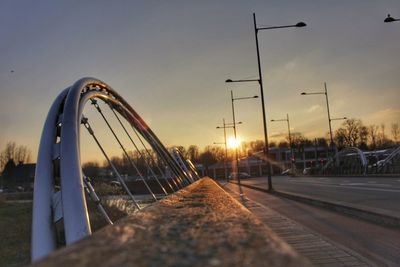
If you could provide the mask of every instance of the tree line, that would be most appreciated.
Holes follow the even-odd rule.
[[[348,147],[357,147],[363,150],[370,150],[383,149],[399,145],[400,131],[399,123],[392,123],[388,130],[384,124],[378,125],[364,125],[360,119],[351,118],[344,121],[339,128],[334,131],[334,140],[335,144],[339,150]],[[111,161],[114,166],[124,174],[136,173],[136,170],[129,161],[132,160],[135,164],[141,173],[145,174],[149,172],[149,167],[158,174],[165,169],[160,158],[151,150],[132,151],[128,152],[130,160],[124,155],[111,157]],[[224,146],[209,145],[201,149],[196,145],[189,145],[188,147],[180,146],[176,146],[185,158],[189,159],[196,164],[202,164],[207,167],[218,162],[223,162],[226,157],[229,162],[235,159],[235,151],[231,149],[225,150]],[[18,145],[14,142],[8,142],[5,147],[0,153],[0,171],[2,171],[7,163],[11,160],[16,164],[30,162],[31,153],[27,146]],[[329,147],[329,141],[328,135],[312,139],[306,137],[301,133],[292,133],[291,138],[292,148],[298,151],[307,146],[318,146]],[[263,140],[253,140],[255,141],[242,142],[238,150],[239,157],[246,157],[263,150],[264,144]],[[108,162],[91,161],[83,164],[83,169],[86,175],[91,176],[97,176],[102,169],[111,169]],[[289,136],[277,142],[270,142],[269,147],[289,148]]]
[[[390,127],[390,135],[386,133],[386,129],[385,124],[377,125],[364,125],[361,120],[352,118],[344,121],[338,129],[334,133],[333,137],[335,144],[339,150],[349,146],[357,147],[363,150],[371,150],[388,148],[399,144],[399,123],[392,123]],[[225,151],[225,147],[220,145],[209,145],[201,149],[196,145],[190,145],[186,147],[182,146],[175,146],[181,153],[186,158],[197,164],[201,164],[206,167],[225,160],[232,161],[235,157],[235,152],[232,148]],[[330,139],[328,134],[324,137],[319,137],[311,139],[306,137],[301,133],[292,133],[291,138],[292,148],[299,153],[305,147],[310,146],[329,147]],[[153,169],[157,166],[163,170],[162,162],[153,151],[149,151],[155,159],[153,163],[145,151],[141,151],[141,153],[133,152],[129,152],[131,158],[142,173],[146,173],[149,161]],[[238,149],[238,153],[240,158],[252,155],[263,150],[264,144],[263,140],[254,140],[256,141],[242,142]],[[121,173],[136,173],[126,157],[124,155],[110,159]],[[102,165],[95,162],[89,162],[84,164],[84,171],[90,175],[95,170],[101,168],[110,168],[109,164],[105,161]],[[287,135],[285,138],[276,142],[270,142],[268,147],[272,148],[276,147],[281,148],[289,148],[289,139]]]
[[[363,150],[368,150],[383,149],[391,147],[399,144],[400,130],[398,123],[391,123],[390,128],[391,138],[387,132],[386,127],[383,123],[379,125],[364,125],[360,119],[352,119],[348,119],[343,122],[340,128],[338,128],[335,132],[334,140],[338,148],[341,149],[347,147],[357,147]]]
[[[7,163],[11,161],[15,164],[21,163],[25,163],[30,162],[31,158],[31,152],[28,148],[27,146],[22,145],[18,145],[14,142],[10,141],[6,145],[4,149],[0,151],[0,171],[3,171],[4,168]]]

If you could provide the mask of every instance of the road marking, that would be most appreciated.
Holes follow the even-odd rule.
[[[391,192],[395,192],[400,193],[400,189],[391,189],[373,188],[364,187],[354,186],[349,186],[339,185],[323,184],[319,184],[315,183],[314,186],[318,186],[333,187],[343,188],[350,189],[355,189],[371,191],[376,191]]]
[[[387,184],[377,184],[376,182],[372,184],[370,183],[340,183],[339,185],[361,185],[372,186],[370,185],[375,186],[379,186],[390,187],[393,185]]]
[[[306,182],[297,180],[294,181],[294,182],[299,184],[303,184],[306,186],[311,185],[330,186],[343,187],[347,186],[350,188],[357,186],[365,186],[366,189],[368,187],[373,188],[373,186],[374,186],[378,187],[376,188],[378,191],[379,187],[384,187],[389,188],[387,187],[393,188],[393,185],[389,184],[377,184],[359,183],[338,183],[340,184],[332,183],[325,183],[313,181],[313,183]],[[400,188],[396,187],[393,189],[396,189],[400,190]]]
[[[342,183],[338,185],[340,185],[346,186],[346,185],[350,186],[357,185],[369,185],[365,183]]]
[[[312,186],[312,185],[316,186],[335,187],[347,189],[355,189],[372,191],[393,192],[400,192],[400,188],[397,183],[388,184],[382,183],[384,181],[373,181],[357,182],[353,182],[348,179],[336,181],[332,180],[333,179],[325,178],[329,181],[324,181],[318,177],[317,179],[313,178],[308,179],[290,178],[286,178],[285,180],[281,180],[283,186],[287,185],[288,186],[296,184],[301,184],[305,186]],[[259,187],[264,188],[267,183],[247,183],[250,185]],[[394,181],[400,182],[400,179],[396,180],[392,180]]]

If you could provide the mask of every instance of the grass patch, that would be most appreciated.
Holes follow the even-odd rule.
[[[0,205],[2,205],[6,200],[5,196],[2,194],[0,194]]]
[[[26,265],[30,263],[30,243],[31,229],[32,207],[32,203],[12,203],[0,202],[0,266],[11,266],[13,267]]]
[[[0,267],[18,267],[28,265],[30,262],[30,244],[31,236],[32,214],[32,203],[7,202],[8,198],[0,195]],[[128,204],[131,202],[124,200],[116,200],[111,203],[106,202],[105,200],[104,207],[113,222],[126,216],[127,216],[132,208]],[[88,209],[93,232],[94,232],[107,225],[106,221],[104,219],[99,213],[91,200],[88,200]],[[115,192],[115,188],[103,187],[104,191],[103,193],[111,191]]]
[[[3,194],[3,197],[7,200],[32,200],[33,198],[33,192],[18,192],[14,193],[7,193]]]

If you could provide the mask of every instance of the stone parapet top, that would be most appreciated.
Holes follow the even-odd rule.
[[[48,257],[32,266],[55,266],[59,267],[68,266],[208,266],[311,266],[309,262],[300,256],[289,246],[242,205],[228,194],[210,178],[205,177],[176,193],[165,198],[157,203],[150,205],[141,211],[119,221],[112,226],[108,226],[79,242],[57,251]]]

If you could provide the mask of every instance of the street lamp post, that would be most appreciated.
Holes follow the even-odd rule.
[[[272,185],[271,172],[271,165],[269,161],[269,153],[268,140],[267,127],[266,116],[263,84],[261,66],[259,47],[258,38],[258,31],[261,30],[279,29],[284,28],[301,27],[305,27],[307,23],[301,22],[296,23],[298,24],[281,26],[266,27],[262,27],[258,28],[256,22],[256,16],[254,12],[253,14],[254,27],[256,46],[258,69],[259,79],[239,80],[233,80],[229,79],[225,82],[252,82],[256,81],[259,83],[262,109],[263,120],[264,142],[264,147],[263,151],[266,159],[268,175],[268,190],[272,191],[273,189]]]
[[[226,128],[233,128],[233,123],[225,123],[225,119],[223,119],[223,126],[217,126],[216,129],[223,129],[224,131],[224,143],[215,143],[214,141],[214,144],[224,144],[225,150],[225,158],[224,162],[225,170],[225,178],[228,182],[229,180],[227,172],[227,157],[228,159],[227,152],[227,143],[226,132]],[[238,122],[237,124],[242,124],[242,122]]]
[[[336,120],[343,120],[347,119],[347,117],[337,118],[331,118],[330,113],[329,104],[327,86],[325,81],[324,83],[324,92],[312,92],[310,93],[302,92],[301,95],[321,95],[321,94],[325,95],[327,108],[328,121],[329,125],[330,140],[330,144],[332,151],[335,147],[334,146],[332,129],[331,125],[331,121]]]
[[[271,119],[271,122],[276,122],[285,121],[287,122],[288,132],[289,143],[291,159],[290,158],[291,164],[291,168],[293,172],[293,161],[294,157],[293,153],[292,144],[290,128],[290,123],[289,116],[287,113],[286,119],[279,119],[277,120]]]
[[[236,123],[235,116],[234,101],[241,100],[251,99],[258,98],[258,96],[257,95],[250,97],[244,97],[234,98],[232,89],[231,91],[231,97],[232,111],[233,125],[234,135],[235,143],[236,141],[237,143],[237,138]],[[238,145],[236,142],[235,146],[235,154],[237,170],[236,171],[236,177],[238,181],[239,186],[240,185],[239,168],[238,148]]]
[[[399,21],[400,21],[400,19],[396,19],[390,16],[392,15],[388,14],[384,21],[386,23],[394,22]]]

